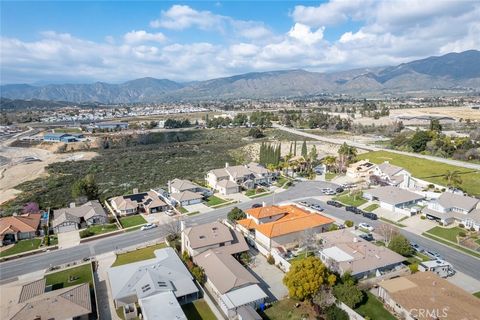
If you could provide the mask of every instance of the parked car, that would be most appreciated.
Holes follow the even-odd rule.
[[[311,208],[318,211],[324,211],[324,208],[317,204],[313,204],[312,206],[311,204]]]
[[[311,206],[308,202],[304,201],[299,201],[298,204],[299,204],[306,207],[310,207]]]
[[[373,227],[366,223],[361,223],[358,225],[360,229],[361,228],[369,231],[371,232],[374,231],[374,227]]]
[[[336,193],[333,189],[329,188],[324,191],[322,192],[326,195],[335,195]]]
[[[175,215],[175,212],[172,210],[168,210],[164,212],[166,215],[171,216]]]
[[[337,187],[335,190],[336,193],[340,193],[344,192],[344,188],[340,187]]]
[[[148,224],[143,225],[141,228],[142,231],[149,230],[157,227],[157,225],[152,223],[148,223]]]
[[[255,204],[254,204],[250,207],[253,208],[257,208],[262,207],[262,204],[257,203]]]
[[[363,214],[363,216],[372,220],[377,220],[378,218],[376,214],[371,212],[363,212],[362,216]]]
[[[346,206],[345,209],[346,211],[356,213],[357,209],[356,207],[352,206]]]
[[[367,241],[369,241],[369,242],[374,240],[374,238],[372,234],[370,233],[366,234],[363,234],[359,235],[359,237]]]
[[[414,243],[411,243],[411,247],[417,252],[419,252],[423,251],[418,244]]]
[[[333,206],[338,208],[343,207],[343,203],[342,205],[340,202],[332,200],[330,200],[326,202],[328,205]]]

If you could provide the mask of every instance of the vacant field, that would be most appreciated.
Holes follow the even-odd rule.
[[[15,245],[7,249],[0,252],[0,257],[4,257],[21,253],[33,250],[38,248],[43,240],[36,238],[35,239],[25,240],[18,241]]]
[[[457,119],[464,118],[462,119],[480,120],[480,112],[467,107],[434,107],[430,108],[423,108],[401,109],[394,109],[390,111],[390,116],[407,115],[413,116],[424,115],[436,115],[447,116],[452,117]]]
[[[144,260],[151,259],[155,257],[154,251],[158,249],[161,249],[166,247],[164,243],[144,248],[129,252],[117,255],[117,257],[115,261],[112,266],[117,266]]]
[[[182,308],[188,320],[215,320],[216,318],[215,316],[206,302],[202,299],[194,301],[194,302],[182,305]]]
[[[466,192],[472,195],[479,196],[480,194],[480,172],[452,165],[442,163],[425,159],[422,159],[405,155],[397,154],[385,151],[375,151],[362,154],[357,157],[360,159],[368,159],[374,163],[379,164],[388,161],[392,164],[402,167],[411,173],[413,176],[426,181],[442,185],[445,185],[444,175],[448,170],[460,172],[462,181],[461,188]]]

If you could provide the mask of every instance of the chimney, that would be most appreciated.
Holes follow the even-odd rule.
[[[133,194],[137,194],[138,192],[138,188],[134,188],[133,190]]]
[[[227,161],[225,164],[225,168],[228,168],[229,167],[229,163]]]
[[[265,201],[262,202],[262,207],[266,207],[267,206]]]
[[[76,207],[76,203],[75,202],[71,202],[69,205],[70,208],[75,208]]]

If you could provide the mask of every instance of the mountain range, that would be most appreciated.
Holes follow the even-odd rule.
[[[214,100],[253,98],[264,99],[300,97],[328,94],[370,95],[395,94],[410,94],[414,92],[440,90],[471,91],[480,91],[480,51],[470,50],[459,53],[449,53],[442,56],[432,57],[401,64],[396,66],[356,69],[346,71],[327,73],[310,72],[303,70],[292,70],[248,73],[234,76],[187,83],[180,83],[166,79],[142,78],[119,84],[112,84],[101,82],[89,84],[52,84],[41,86],[36,86],[25,84],[0,85],[0,93],[2,98],[31,100],[35,99],[74,102],[124,103],[143,102],[160,102]]]

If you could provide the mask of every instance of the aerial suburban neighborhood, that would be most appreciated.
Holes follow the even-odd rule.
[[[0,320],[476,320],[480,320],[480,1],[452,0],[195,1],[6,1],[0,1]]]

